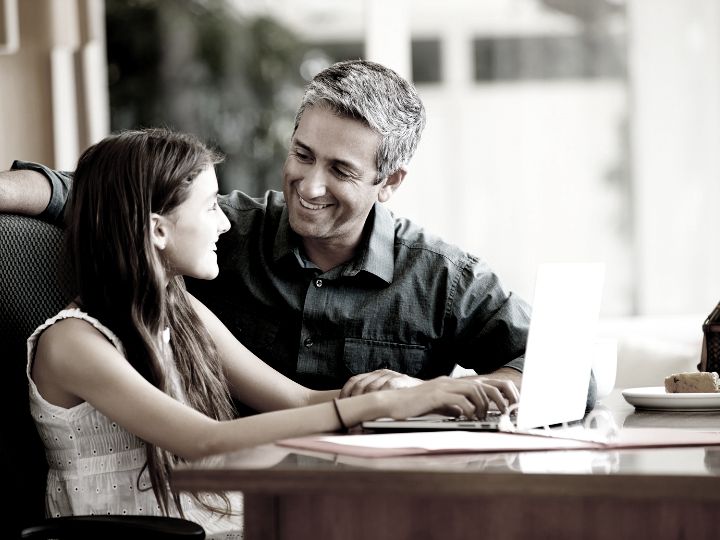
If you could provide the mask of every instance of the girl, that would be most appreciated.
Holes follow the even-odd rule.
[[[192,137],[163,130],[143,130],[111,136],[88,149],[80,158],[66,215],[66,247],[79,295],[71,305],[37,329],[29,339],[28,371],[32,414],[46,447],[49,464],[47,507],[50,516],[107,513],[119,514],[180,515],[200,523],[211,536],[227,538],[239,535],[241,502],[225,497],[179,495],[169,489],[168,474],[174,464],[283,438],[334,430],[380,416],[400,418],[439,410],[469,417],[484,416],[490,400],[503,410],[516,399],[514,389],[502,381],[475,382],[442,377],[409,389],[380,391],[338,400],[339,391],[312,391],[277,373],[247,350],[208,309],[185,290],[182,275],[211,280],[219,273],[214,245],[230,224],[216,203],[218,189],[214,167],[222,158]],[[251,417],[235,418],[233,397],[263,413]]]

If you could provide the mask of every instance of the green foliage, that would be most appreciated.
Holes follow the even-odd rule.
[[[227,3],[219,1],[185,0],[106,0],[108,58],[112,130],[162,125],[196,134],[225,153],[228,159],[219,169],[220,190],[241,189],[253,195],[259,195],[267,189],[280,187],[280,173],[296,110],[305,82],[300,75],[299,68],[305,49],[301,41],[275,21],[265,18],[243,18]]]

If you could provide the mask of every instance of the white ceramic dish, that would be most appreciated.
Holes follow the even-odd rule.
[[[622,391],[622,395],[626,401],[637,408],[646,409],[688,411],[720,411],[720,393],[666,393],[664,387],[652,387],[630,388]]]

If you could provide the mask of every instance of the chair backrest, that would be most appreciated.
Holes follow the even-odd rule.
[[[28,386],[25,373],[27,360],[26,340],[38,326],[65,306],[71,297],[71,281],[65,266],[60,263],[63,232],[58,227],[31,217],[0,213],[0,352],[3,387],[0,391],[0,411],[9,417],[0,439],[0,463],[3,478],[9,482],[5,489],[10,501],[10,506],[5,506],[3,513],[3,530],[9,528],[14,539],[23,527],[44,517],[44,497],[47,469],[43,447],[29,412]]]

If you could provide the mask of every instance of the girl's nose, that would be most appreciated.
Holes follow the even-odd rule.
[[[229,230],[231,226],[229,220],[221,208],[218,206],[217,210],[219,214],[218,221],[218,228],[219,234],[223,234]]]

